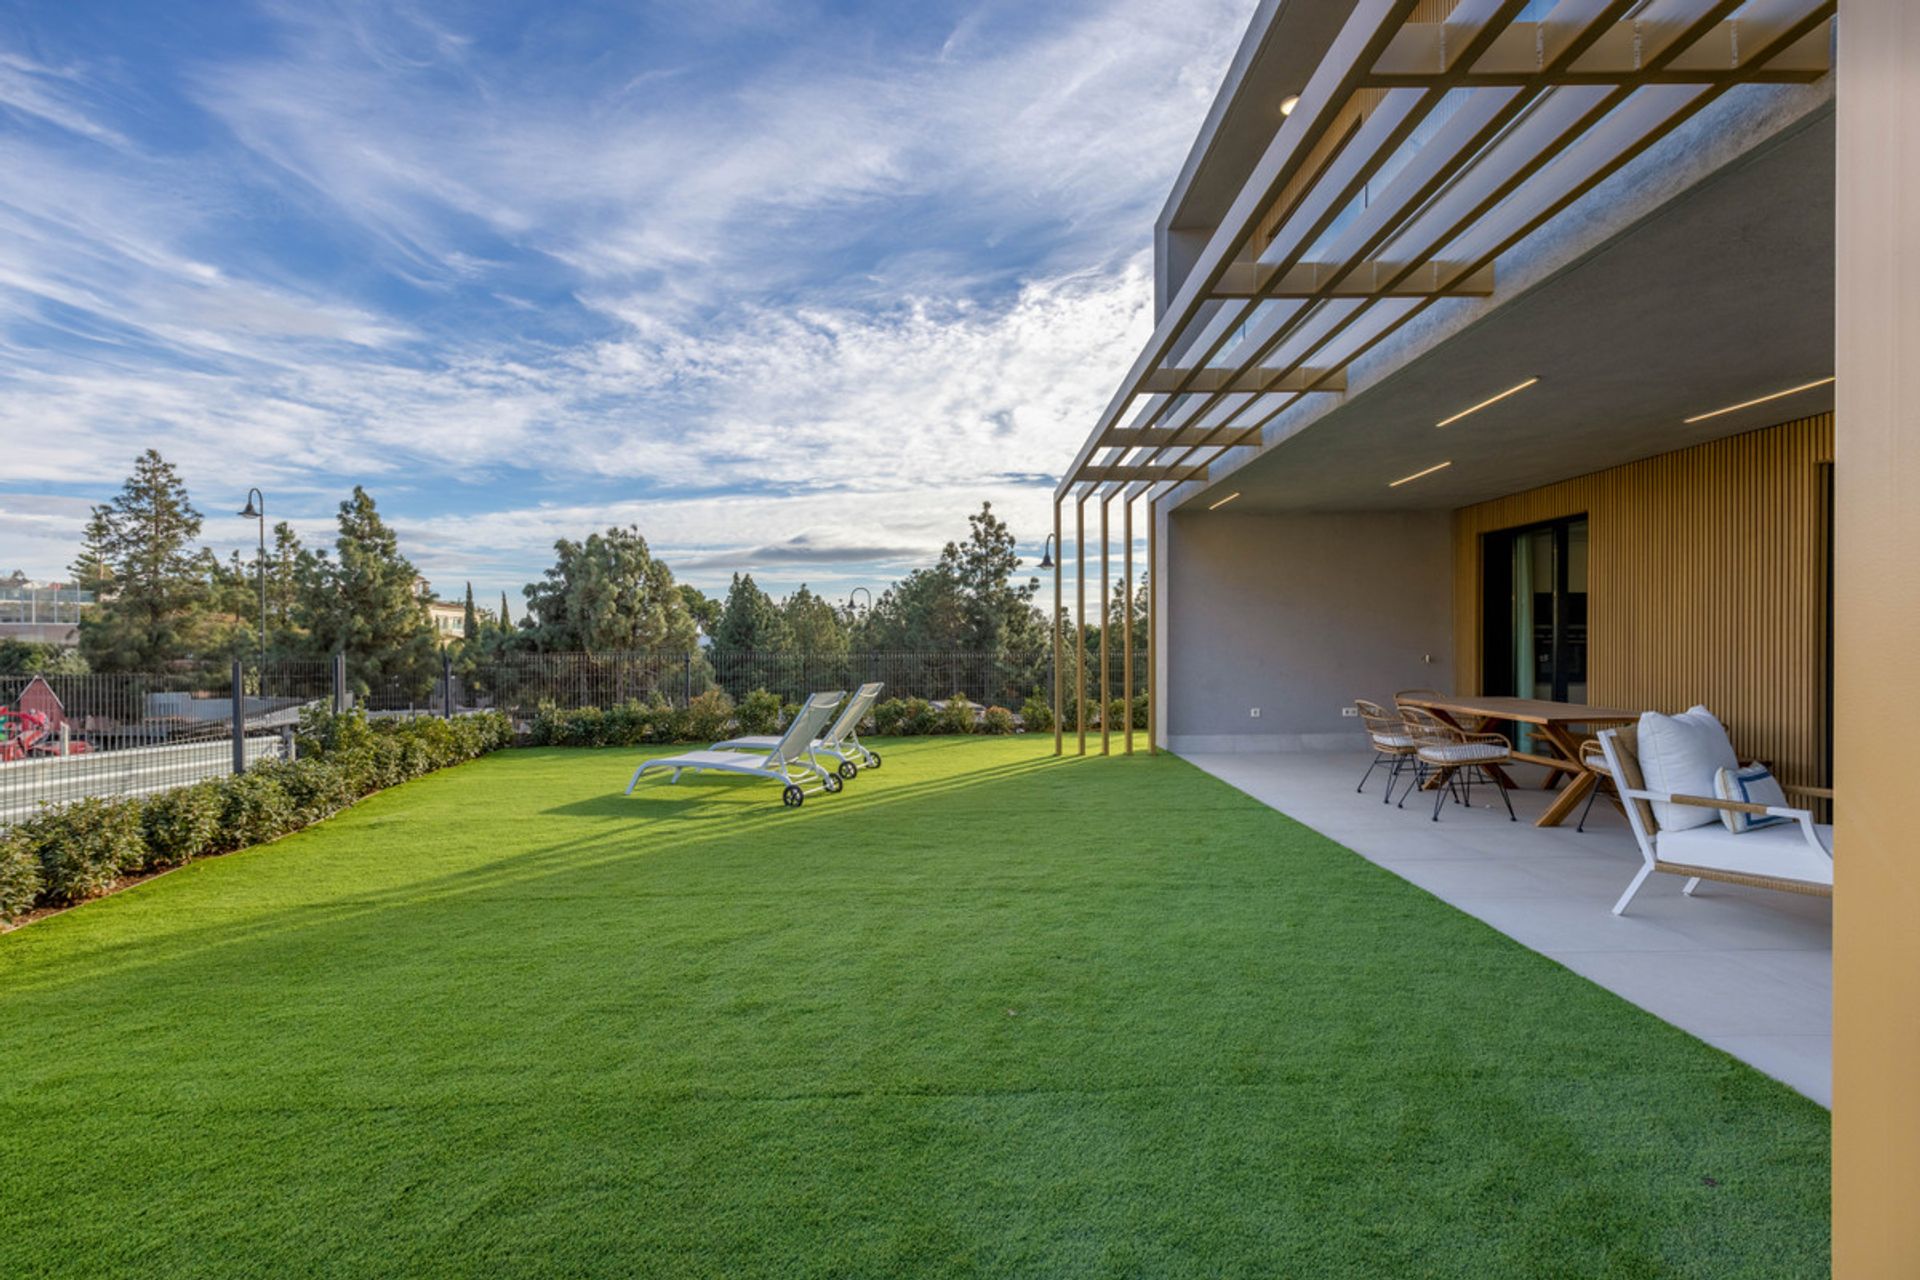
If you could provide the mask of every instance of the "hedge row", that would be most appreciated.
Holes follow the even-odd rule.
[[[316,711],[302,720],[295,760],[258,764],[243,774],[210,779],[145,798],[92,798],[46,811],[0,834],[0,921],[9,921],[37,907],[66,905],[101,895],[122,877],[175,867],[197,858],[229,852],[272,839],[324,819],[367,794],[510,744],[512,723],[497,711],[446,719],[368,721],[359,711],[336,715]]]
[[[664,702],[631,701],[608,708],[562,709],[543,703],[528,727],[532,745],[579,747],[625,747],[651,744],[710,743],[737,734],[774,734],[800,709],[764,689],[751,692],[736,705],[723,690],[713,690],[694,698],[687,708],[676,708]],[[1012,734],[1021,724],[1007,708],[990,707],[979,713],[963,696],[956,694],[942,710],[919,698],[891,699],[877,704],[861,730],[892,736],[963,733]]]

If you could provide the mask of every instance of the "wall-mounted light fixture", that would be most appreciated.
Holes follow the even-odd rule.
[[[1208,508],[1209,511],[1215,510],[1227,504],[1241,496],[1240,492],[1236,491],[1211,504]]]

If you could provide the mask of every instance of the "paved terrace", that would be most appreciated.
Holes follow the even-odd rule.
[[[1187,755],[1197,766],[1619,995],[1830,1107],[1832,1095],[1831,900],[1703,882],[1692,899],[1682,897],[1680,877],[1653,876],[1623,917],[1612,916],[1610,908],[1641,862],[1625,819],[1604,800],[1594,806],[1586,831],[1533,827],[1551,794],[1529,785],[1511,793],[1519,823],[1509,823],[1497,797],[1476,787],[1473,811],[1448,802],[1437,825],[1417,797],[1401,809],[1381,805],[1381,771],[1376,771],[1364,796],[1353,793],[1368,758],[1362,754],[1248,753]]]

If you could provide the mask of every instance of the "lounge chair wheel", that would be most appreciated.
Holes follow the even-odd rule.
[[[872,752],[867,763],[867,768],[876,770],[880,768],[882,763],[880,754],[877,752]]]
[[[840,778],[847,781],[853,780],[858,772],[857,766],[851,761],[843,761],[838,767],[837,772]]]
[[[783,804],[787,807],[799,808],[804,802],[804,793],[799,786],[792,784],[787,784],[784,789],[782,795]]]
[[[825,791],[830,794],[839,792],[843,789],[844,784],[836,773],[827,773],[823,779],[822,785]]]

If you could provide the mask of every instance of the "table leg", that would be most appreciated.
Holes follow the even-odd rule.
[[[1536,822],[1537,827],[1556,827],[1566,820],[1579,806],[1598,782],[1598,775],[1583,771],[1580,775],[1575,775],[1549,808]]]

